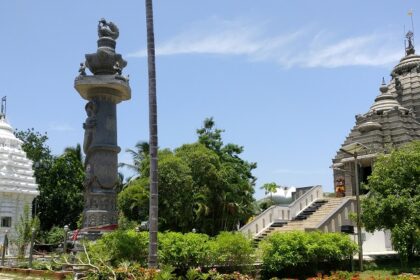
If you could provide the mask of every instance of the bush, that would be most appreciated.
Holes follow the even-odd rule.
[[[289,233],[274,233],[265,240],[261,242],[260,247],[262,255],[262,272],[265,277],[280,276],[287,270],[289,276],[305,276],[305,274],[315,274],[319,268],[335,269],[340,268],[344,260],[348,259],[356,252],[357,246],[352,242],[348,236],[339,233],[301,232],[291,232]]]
[[[245,271],[248,265],[253,263],[255,250],[252,246],[251,240],[238,233],[223,232],[214,238],[210,238],[207,234],[191,233],[184,234],[175,232],[168,232],[164,233],[159,233],[158,240],[159,238],[159,259],[160,266],[173,266],[178,274],[184,275],[189,268],[205,267],[209,268],[213,265],[222,266],[228,271],[238,270]],[[148,243],[148,232],[137,232],[134,230],[118,230],[111,233],[106,234],[100,239],[89,245],[89,254],[93,260],[97,260],[108,262],[115,267],[125,261],[130,262],[136,262],[143,266],[147,265]]]
[[[190,233],[184,234],[175,232],[159,233],[159,263],[166,265],[170,265],[176,268],[179,273],[183,274],[191,267],[195,267],[204,266],[209,264],[210,250],[210,240],[209,236],[204,234]]]
[[[239,268],[244,269],[248,265],[253,264],[255,259],[254,257],[255,249],[253,248],[251,239],[247,238],[240,233],[222,232],[214,238],[212,244],[213,264],[224,266],[228,266],[234,269],[238,270]]]
[[[55,226],[48,231],[46,235],[45,240],[47,244],[56,244],[63,243],[64,237],[64,228]]]
[[[141,266],[146,266],[148,253],[148,244],[149,240],[147,232],[137,232],[134,230],[128,230],[124,231],[120,230],[116,230],[116,231],[106,234],[100,239],[89,245],[89,253],[93,259],[109,262],[111,265],[115,266],[123,261],[138,262]]]

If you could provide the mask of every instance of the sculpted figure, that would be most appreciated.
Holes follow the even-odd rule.
[[[79,74],[81,76],[86,76],[86,72],[85,71],[86,67],[84,63],[80,63]]]
[[[88,152],[93,140],[94,134],[94,129],[96,125],[96,109],[97,111],[96,105],[94,101],[90,101],[86,104],[85,108],[87,115],[86,122],[82,125],[85,130],[83,149],[84,153],[88,156]],[[86,157],[86,161],[87,163],[87,159]]]
[[[414,35],[413,32],[409,31],[406,35],[407,40],[408,42],[408,46],[406,48],[406,53],[407,55],[411,55],[415,53],[415,51],[413,43],[413,39]]]
[[[397,91],[401,91],[403,89],[401,81],[400,82],[399,78],[395,78],[395,88]]]
[[[100,38],[105,37],[109,37],[115,40],[119,37],[119,30],[117,26],[112,22],[107,22],[103,17],[100,21],[99,19],[98,28],[98,35]]]
[[[122,68],[120,66],[119,62],[117,61],[113,67],[113,68],[119,76],[120,75],[122,74]]]

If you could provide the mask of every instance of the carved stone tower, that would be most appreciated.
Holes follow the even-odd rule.
[[[406,54],[394,68],[391,73],[391,80],[387,85],[384,79],[380,89],[380,93],[367,113],[360,115],[356,115],[356,123],[343,143],[342,147],[357,142],[363,144],[368,149],[358,155],[359,170],[358,174],[359,178],[355,178],[355,174],[354,157],[339,150],[333,160],[334,180],[335,184],[344,183],[346,187],[346,195],[355,195],[356,180],[365,184],[372,171],[373,163],[379,153],[385,153],[389,152],[391,148],[397,148],[405,144],[416,140],[420,140],[420,56],[415,54],[412,32],[408,32],[406,36],[407,40],[406,47]]]
[[[87,117],[83,127],[85,131],[83,148],[86,156],[85,161],[85,170],[86,178],[84,183],[85,191],[84,200],[83,227],[95,227],[117,223],[116,194],[116,187],[118,183],[118,155],[120,148],[117,144],[117,133],[116,104],[131,98],[131,91],[127,77],[122,76],[122,70],[127,64],[120,54],[115,53],[116,41],[119,35],[118,27],[111,22],[101,19],[98,25],[98,34],[97,49],[96,53],[85,55],[86,61],[80,65],[79,75],[75,80],[75,88],[83,99],[88,101],[85,107]],[[87,75],[85,71],[87,67],[93,75]]]

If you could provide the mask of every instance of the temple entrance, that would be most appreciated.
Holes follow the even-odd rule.
[[[363,187],[363,184],[367,184],[368,182],[368,178],[372,173],[372,166],[368,165],[370,166],[364,166],[360,167],[360,194],[362,195],[367,193],[368,191],[367,189]]]

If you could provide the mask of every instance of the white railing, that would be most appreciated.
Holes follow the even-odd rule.
[[[315,201],[323,198],[323,193],[322,186],[318,185],[319,186],[315,186],[306,192],[293,202],[289,205],[290,211],[290,215],[291,215],[290,219],[294,218],[307,207]]]
[[[307,207],[315,201],[323,198],[323,192],[321,186],[314,186],[302,195],[289,205],[285,206],[278,205],[274,205],[268,208],[260,214],[252,221],[240,228],[238,231],[251,238],[252,238],[260,234],[269,227],[275,222],[287,221],[291,220]]]
[[[252,238],[258,235],[270,226],[273,222],[278,221],[287,221],[289,216],[289,210],[288,206],[273,205],[268,208],[260,214],[252,221],[240,228],[239,231],[250,238]]]
[[[355,197],[347,197],[328,215],[322,220],[312,229],[307,230],[320,230],[326,232],[341,232],[341,225],[352,225],[353,221],[350,218],[350,214],[355,211],[356,203]]]

